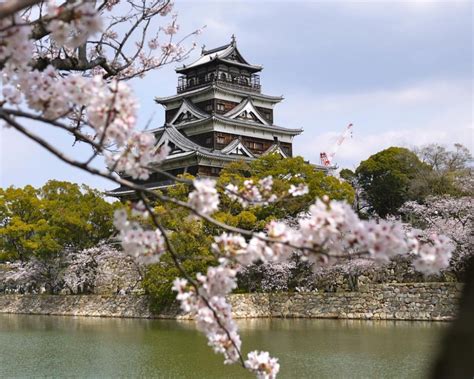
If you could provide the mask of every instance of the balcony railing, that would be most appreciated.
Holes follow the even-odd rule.
[[[228,77],[212,77],[193,79],[179,78],[178,80],[177,93],[181,93],[193,89],[195,89],[206,86],[212,83],[218,82],[218,83],[229,87],[234,88],[240,89],[246,91],[251,91],[260,93],[261,90],[260,79],[258,75],[253,75],[251,78],[239,77],[232,78]]]

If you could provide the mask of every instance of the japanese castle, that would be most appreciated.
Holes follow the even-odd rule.
[[[203,49],[200,57],[194,63],[177,68],[178,78],[177,94],[166,97],[158,97],[154,100],[165,108],[165,126],[151,130],[155,134],[157,141],[157,148],[167,143],[171,150],[167,158],[160,164],[159,168],[173,175],[189,173],[195,176],[218,176],[221,169],[230,162],[238,160],[252,160],[262,155],[276,153],[284,157],[292,157],[292,139],[303,131],[299,128],[290,128],[274,125],[274,108],[284,97],[263,94],[259,75],[263,66],[250,64],[242,55],[237,47],[236,39],[233,35],[229,44],[210,50]],[[163,188],[173,183],[169,178],[155,172],[144,184],[151,189]],[[130,191],[119,188],[108,193],[114,196],[126,196]]]

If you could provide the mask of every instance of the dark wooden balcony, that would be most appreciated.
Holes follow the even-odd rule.
[[[249,78],[243,77],[238,77],[232,78],[228,76],[223,77],[223,76],[218,77],[210,76],[204,78],[188,79],[184,77],[180,77],[178,80],[177,93],[180,93],[204,87],[212,83],[218,82],[219,84],[244,91],[250,91],[259,93],[261,92],[261,88],[259,75],[253,75]]]

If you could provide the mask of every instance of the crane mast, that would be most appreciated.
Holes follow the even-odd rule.
[[[324,151],[320,153],[320,160],[322,165],[328,167],[333,165],[333,160],[337,152],[344,141],[348,136],[352,136],[352,129],[353,125],[351,122],[344,130],[342,134],[338,137],[334,145],[330,151],[329,153],[325,152]]]

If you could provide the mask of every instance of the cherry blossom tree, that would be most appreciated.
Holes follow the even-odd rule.
[[[132,268],[138,280],[130,285],[137,286],[141,277],[141,265],[136,262],[122,251],[105,242],[103,242],[92,248],[71,252],[67,256],[67,265],[62,275],[64,285],[72,294],[89,293],[95,293],[98,282],[107,283],[121,282],[119,275],[123,274],[123,270],[118,270],[117,266]],[[124,293],[134,288],[125,288],[122,286],[117,288],[118,293]],[[110,267],[110,262],[117,267],[114,269]]]
[[[95,247],[79,250],[66,250],[44,259],[34,257],[27,261],[16,261],[6,265],[5,273],[2,278],[3,282],[3,292],[10,293],[59,293],[84,294],[94,293],[97,283],[120,282],[116,277],[120,272],[109,267],[109,263],[119,264],[123,267],[128,265],[133,267],[134,272],[139,279],[141,272],[141,266],[128,255],[105,242],[101,242]],[[118,288],[123,292],[131,288]]]
[[[442,233],[449,237],[455,244],[455,248],[451,262],[451,266],[454,271],[461,274],[468,258],[473,255],[474,207],[474,201],[472,197],[455,197],[447,195],[446,196],[428,197],[422,204],[414,201],[407,202],[399,209],[413,226],[421,229],[420,234],[421,238],[429,238],[430,235]]]
[[[432,272],[448,265],[453,246],[447,237],[434,235],[425,244],[405,233],[401,224],[360,220],[349,205],[325,197],[317,200],[293,227],[279,221],[271,221],[264,231],[258,233],[224,224],[212,217],[224,196],[239,200],[242,206],[260,206],[284,200],[284,196],[273,195],[273,177],[218,188],[214,180],[199,178],[188,183],[194,188],[187,200],[177,199],[148,189],[134,181],[146,179],[154,171],[171,176],[155,166],[164,159],[169,151],[167,145],[157,150],[153,134],[139,131],[136,124],[138,103],[126,81],[140,76],[167,63],[184,59],[191,48],[184,48],[188,38],[174,41],[179,27],[176,16],[172,14],[172,3],[166,0],[86,1],[73,0],[62,3],[28,0],[6,1],[0,7],[0,65],[2,76],[2,97],[0,101],[0,118],[5,124],[41,146],[64,162],[133,190],[140,201],[131,208],[116,212],[114,221],[124,251],[143,263],[157,262],[165,253],[170,255],[182,277],[176,279],[173,286],[182,309],[195,317],[197,328],[206,334],[209,344],[215,352],[223,354],[225,364],[237,363],[255,374],[259,378],[275,378],[279,370],[278,360],[266,352],[254,351],[243,357],[241,349],[241,341],[226,297],[236,286],[236,275],[245,266],[256,262],[271,263],[286,262],[296,250],[306,260],[316,265],[328,264],[351,257],[363,256],[378,262],[386,262],[392,257],[410,252],[417,255],[415,263],[422,272]],[[212,250],[220,263],[193,277],[188,274],[170,239],[170,235],[151,206],[152,199],[172,203],[187,210],[190,214],[222,230],[215,238]],[[55,128],[71,135],[74,141],[88,144],[92,150],[89,159],[77,160],[44,138],[41,128]],[[307,194],[308,190],[304,184],[290,188],[287,196],[294,197]],[[92,164],[98,155],[104,156],[108,167],[102,170]],[[88,280],[86,273],[73,280],[75,287]],[[165,26],[153,29],[151,24],[162,16]],[[24,121],[35,122],[33,129]],[[200,33],[195,30],[186,37]]]
[[[6,273],[3,278],[4,283],[4,287],[3,291],[7,293],[59,293],[64,287],[64,271],[67,266],[67,254],[61,253],[57,253],[50,257],[46,260],[35,257],[27,261],[16,261],[7,265]]]

